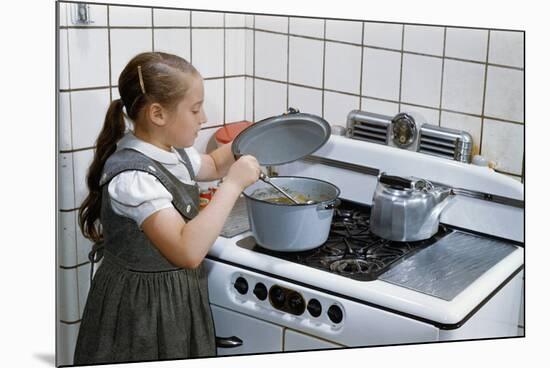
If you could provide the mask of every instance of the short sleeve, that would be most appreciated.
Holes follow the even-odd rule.
[[[156,177],[146,172],[140,171],[125,171],[115,176],[109,183],[108,187],[112,208],[116,214],[133,219],[137,223],[140,228],[144,220],[154,213],[162,209],[173,207],[172,202],[173,197]]]
[[[196,176],[199,172],[202,164],[202,159],[200,154],[198,150],[194,147],[189,147],[184,149],[188,156]]]

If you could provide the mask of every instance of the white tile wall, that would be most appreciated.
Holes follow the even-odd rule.
[[[332,125],[337,125],[346,126],[348,113],[352,110],[359,108],[359,97],[358,97],[325,91],[324,96],[324,119],[328,121]]]
[[[244,99],[245,93],[245,77],[240,77],[238,78],[226,78],[225,99],[225,122],[230,122],[241,121],[245,119],[245,103]]]
[[[253,28],[254,24],[254,15],[248,14],[246,15],[245,16],[245,27],[252,28]]]
[[[71,113],[70,92],[61,92],[58,96],[58,114],[59,118],[58,137],[59,150],[72,150],[71,123]]]
[[[253,101],[254,83],[254,79],[246,76],[245,81],[245,97],[244,101],[245,107],[245,120],[250,121],[254,121],[253,112]]]
[[[81,88],[103,86],[107,86],[109,82],[108,35],[107,29],[69,29],[69,51],[70,49],[69,62],[70,88]]]
[[[359,94],[361,65],[361,47],[357,46],[342,44],[331,42],[326,42],[325,69],[325,88],[350,93]]]
[[[523,143],[524,132],[523,125],[485,119],[483,123],[483,138],[481,150],[482,155],[496,162],[496,169],[509,173],[518,175],[522,175],[522,165],[524,148]]]
[[[442,27],[427,26],[405,25],[404,34],[404,50],[414,52],[440,56],[443,55],[444,35],[444,28]]]
[[[289,88],[289,107],[293,107],[299,109],[300,112],[314,114],[322,117],[322,91],[314,89],[295,86],[290,85]]]
[[[289,26],[290,34],[306,36],[319,38],[323,38],[324,34],[324,19],[300,18],[290,18],[289,22],[290,22]]]
[[[245,74],[245,59],[246,55],[245,42],[245,29],[227,29],[225,36],[226,41],[225,54],[225,75],[241,75]]]
[[[406,103],[411,103],[433,107],[439,107],[441,82],[441,69],[442,59],[432,57],[409,54],[403,54],[402,87],[402,93],[401,100]]]
[[[442,108],[479,115],[482,113],[485,66],[481,64],[451,60],[446,59],[444,67],[443,85],[442,104]]]
[[[112,84],[114,85],[118,84],[118,79],[123,69],[133,57],[142,52],[148,52],[152,51],[152,29],[111,29],[110,33],[111,43],[111,70]]]
[[[369,22],[364,22],[364,45],[401,50],[402,46],[402,41],[403,25],[399,24],[393,24]]]
[[[393,100],[398,100],[399,96],[401,60],[401,53],[397,52],[368,48],[364,48],[363,65],[363,75],[362,90],[361,94],[367,96]]]
[[[160,9],[153,9],[153,18],[154,26],[169,27],[169,26],[176,27],[190,27],[190,11],[184,10]]]
[[[352,21],[330,20],[326,20],[326,39],[361,44],[362,40],[362,22]]]
[[[56,365],[69,365],[73,364],[73,359],[74,351],[78,334],[79,327],[80,323],[70,325],[58,322],[57,323],[57,334],[58,342],[65,342],[62,344],[57,344],[56,351]]]
[[[58,77],[59,89],[66,89],[70,88],[69,79],[69,72],[68,41],[68,31],[64,29],[60,29],[58,37]],[[66,5],[65,3],[61,5]]]
[[[64,4],[67,8],[67,25],[69,26],[90,27],[88,26],[100,27],[107,26],[107,6],[103,5],[97,5],[89,4],[89,16],[93,23],[87,24],[79,24],[75,23],[77,11],[76,4]]]
[[[156,29],[153,31],[154,37],[154,51],[160,51],[175,54],[189,61],[190,61],[190,40],[190,29]]]
[[[277,32],[288,33],[288,17],[280,16],[275,16],[255,15],[255,29],[272,31]]]
[[[245,75],[253,75],[254,73],[254,31],[250,30],[245,30]]]
[[[74,266],[78,263],[77,258],[76,235],[76,227],[75,210],[70,212],[59,212],[58,223],[58,234],[59,238],[58,257],[58,263],[62,266]]]
[[[58,21],[59,26],[67,26],[68,24],[68,20],[69,4],[65,3],[56,2],[57,7]]]
[[[254,51],[255,55],[255,75],[280,81],[287,81],[287,49],[288,37],[284,35],[274,34],[259,31],[255,31],[255,47]]]
[[[225,14],[225,26],[228,27],[245,27],[245,23],[246,15],[242,14]]]
[[[58,315],[59,319],[68,322],[73,322],[79,319],[78,299],[77,270],[76,268],[66,269],[59,268],[58,271],[58,304],[57,302],[58,310]]]
[[[223,79],[217,79],[213,80],[204,80],[204,94],[205,98],[203,106],[205,112],[207,116],[207,122],[201,126],[203,128],[215,125],[219,125],[224,123],[224,84]]]
[[[487,52],[488,30],[447,27],[445,50],[445,56],[483,62],[486,60]]]
[[[473,139],[473,143],[472,154],[474,155],[479,154],[480,143],[481,133],[481,118],[467,115],[454,113],[443,111],[441,114],[441,126],[449,128],[456,129],[470,133]]]
[[[286,84],[255,79],[254,94],[254,117],[255,121],[259,121],[259,120],[286,112],[286,91],[287,89]]]
[[[152,27],[152,9],[150,8],[133,7],[117,6],[109,6],[109,20],[110,26],[128,26],[133,27],[137,26],[142,27]]]
[[[516,31],[490,31],[489,63],[497,64],[522,68],[524,65],[523,61],[524,55],[524,33]]]
[[[73,153],[63,153],[58,156],[59,195],[59,209],[67,210],[75,208],[75,194],[73,180]]]
[[[523,71],[498,67],[489,66],[487,72],[487,80],[484,115],[514,121],[523,122],[523,116],[524,106],[523,101],[524,97],[523,80]]]
[[[361,98],[361,109],[367,111],[381,114],[389,116],[395,116],[399,111],[399,104],[397,103],[382,101],[366,98]]]
[[[307,39],[299,37],[290,37],[289,62],[289,82],[294,83],[317,87],[321,88],[323,79],[323,50],[324,42],[317,40]]]
[[[71,92],[72,137],[73,147],[75,149],[85,148],[95,146],[96,139],[103,125],[106,112],[110,103],[110,99],[109,88],[104,89],[80,91]]]
[[[86,184],[86,177],[87,171],[92,161],[93,157],[93,149],[88,150],[73,152],[74,181],[75,185],[75,198],[74,196],[75,206],[71,208],[79,207],[87,195],[88,191]]]
[[[224,14],[219,12],[210,12],[192,11],[192,27],[223,27],[224,21]]]
[[[202,76],[206,78],[211,77],[219,77],[224,75],[224,49],[223,51],[224,40],[223,29],[197,29],[192,31],[192,64],[198,69]]]
[[[215,133],[221,128],[208,128],[206,129],[201,129],[198,136],[193,145],[200,153],[209,153],[217,148],[217,144],[215,140]]]

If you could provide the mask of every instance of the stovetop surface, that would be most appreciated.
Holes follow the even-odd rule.
[[[237,245],[246,249],[329,272],[360,281],[372,281],[385,272],[397,261],[403,259],[436,242],[453,231],[441,224],[438,231],[432,238],[426,240],[413,242],[396,242],[383,239],[373,234],[369,229],[370,207],[365,205],[343,199],[341,205],[335,210],[328,239],[324,244],[317,248],[301,252],[278,252],[266,249],[257,244],[253,236],[246,237],[238,241]]]

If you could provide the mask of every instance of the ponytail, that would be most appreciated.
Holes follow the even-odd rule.
[[[101,209],[101,188],[99,184],[100,179],[104,165],[108,157],[115,151],[117,142],[123,137],[125,130],[125,122],[122,110],[123,106],[122,100],[118,99],[111,103],[106,114],[103,127],[97,139],[94,157],[87,174],[87,184],[89,192],[79,209],[79,225],[82,232],[85,237],[95,242],[102,241],[102,235],[101,226],[98,221]]]

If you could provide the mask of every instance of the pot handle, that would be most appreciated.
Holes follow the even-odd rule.
[[[379,182],[395,188],[404,189],[409,189],[413,187],[411,180],[397,176],[386,175],[385,173],[381,173],[379,177]]]
[[[341,200],[338,198],[336,198],[336,199],[328,203],[322,204],[316,207],[318,211],[323,210],[328,210],[333,209],[337,207],[341,204]]]

